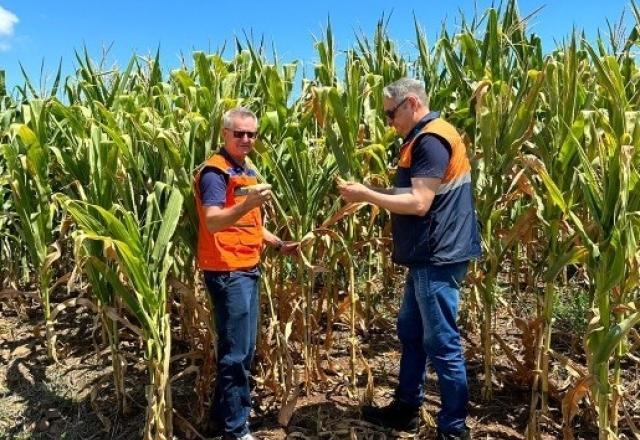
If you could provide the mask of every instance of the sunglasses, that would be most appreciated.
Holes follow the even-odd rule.
[[[256,138],[258,132],[252,131],[232,130],[232,131],[234,138],[240,139],[244,138],[245,134],[249,139],[252,139]]]
[[[407,101],[408,97],[405,97],[403,100],[390,110],[384,110],[384,113],[387,119],[391,121],[393,120],[398,109]]]

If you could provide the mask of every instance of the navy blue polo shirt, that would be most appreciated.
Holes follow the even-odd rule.
[[[421,137],[413,148],[411,166],[408,170],[407,176],[400,176],[408,179],[407,186],[411,186],[410,178],[443,178],[451,157],[451,147],[438,136],[432,134],[428,134]],[[439,117],[440,112],[430,112],[418,122],[406,137],[405,143],[414,138],[423,128],[427,123]],[[399,168],[397,172],[402,173],[403,169]]]
[[[226,175],[218,169],[212,167],[208,167],[201,171],[200,182],[200,190],[202,206],[217,206],[222,207],[225,205],[227,184]],[[254,177],[257,173],[251,168],[237,164],[235,160],[222,148],[219,153],[225,157],[234,167],[229,171],[233,174],[246,174]]]

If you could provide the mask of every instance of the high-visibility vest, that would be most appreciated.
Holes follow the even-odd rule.
[[[229,271],[252,268],[258,264],[263,241],[262,219],[259,207],[252,209],[239,219],[236,223],[217,232],[212,233],[208,230],[200,190],[200,178],[203,171],[207,168],[215,168],[224,174],[227,183],[224,208],[228,208],[244,201],[247,195],[236,195],[236,188],[257,184],[256,170],[246,167],[240,168],[236,166],[226,157],[222,154],[215,154],[205,162],[197,172],[194,180],[197,210],[199,217],[199,224],[197,258],[197,263],[200,269],[210,271]]]
[[[399,167],[407,168],[411,167],[412,150],[417,140],[421,139],[425,134],[433,134],[445,140],[451,148],[451,155],[449,163],[441,182],[441,191],[462,179],[467,180],[470,176],[471,168],[464,143],[461,137],[455,128],[448,122],[440,118],[436,118],[426,124],[420,132],[409,142],[403,146],[400,152]]]
[[[426,264],[438,265],[461,262],[480,257],[482,253],[477,218],[475,211],[471,183],[471,168],[464,143],[461,137],[453,126],[433,113],[419,132],[411,139],[403,145],[400,151],[395,187],[411,187],[411,167],[414,147],[425,135],[433,135],[439,138],[450,147],[450,159],[429,211],[425,216],[392,214],[393,259],[396,263],[408,266]]]

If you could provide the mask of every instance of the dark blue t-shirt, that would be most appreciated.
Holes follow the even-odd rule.
[[[443,178],[449,163],[451,154],[451,147],[446,141],[434,134],[427,134],[422,136],[412,148],[412,155],[411,166],[407,169],[399,168],[396,183],[396,187],[411,187],[411,178]],[[405,143],[416,137],[422,130],[426,124],[439,117],[440,112],[430,112],[418,122],[414,128],[409,132],[405,138]]]
[[[224,207],[226,199],[227,177],[223,172],[213,167],[209,167],[202,170],[200,178],[199,187],[203,206],[215,206]],[[219,153],[225,157],[233,166],[228,171],[231,175],[246,174],[252,176],[256,175],[255,170],[244,166],[238,165],[234,159],[222,148]]]
[[[450,159],[450,148],[448,144],[435,135],[431,134],[427,134],[421,138],[417,144],[413,148],[412,164],[410,173],[412,178],[437,178],[442,179],[448,166]]]
[[[216,206],[223,207],[225,203],[227,182],[224,174],[219,170],[215,168],[207,168],[202,171],[200,179],[200,192],[203,206]]]

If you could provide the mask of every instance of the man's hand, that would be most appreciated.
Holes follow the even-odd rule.
[[[265,189],[258,191],[249,193],[243,203],[246,206],[251,209],[262,206],[266,202],[270,199],[272,194],[270,189]]]
[[[354,182],[338,181],[338,189],[342,198],[346,201],[351,203],[360,202],[369,202],[369,197],[370,189],[360,183]]]
[[[253,209],[259,207],[271,198],[271,191],[268,187],[257,191],[253,191],[247,194],[245,200],[231,207],[224,208],[219,206],[208,206],[204,207],[205,217],[207,228],[210,233],[215,233],[235,224],[239,219]]]
[[[367,202],[378,206],[389,211],[394,214],[407,215],[425,216],[429,210],[441,183],[441,178],[411,178],[411,188],[398,188],[391,191],[380,192],[359,183],[343,181],[339,180],[337,185],[341,196],[346,202]]]
[[[298,250],[300,246],[300,243],[296,241],[281,241],[280,245],[277,248],[280,253],[284,255],[292,255],[297,254]]]
[[[263,227],[263,235],[265,243],[274,248],[278,252],[284,255],[292,255],[297,253],[300,245],[300,243],[296,241],[284,241],[270,231]]]

